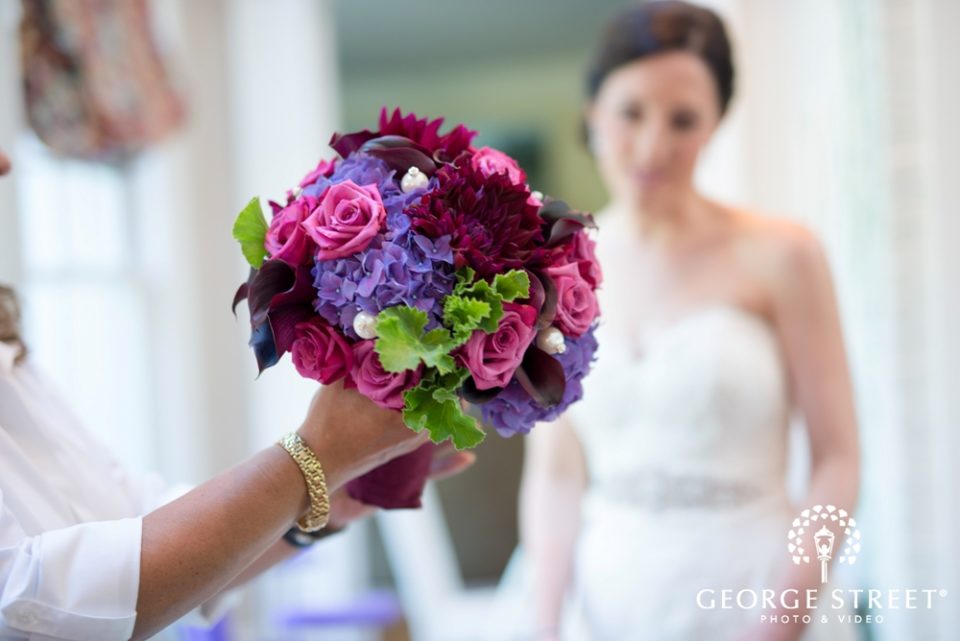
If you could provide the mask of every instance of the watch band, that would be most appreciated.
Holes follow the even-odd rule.
[[[315,532],[323,529],[328,521],[330,505],[328,492],[322,467],[315,454],[296,432],[292,432],[281,439],[278,443],[293,459],[300,469],[305,479],[310,501],[310,507],[306,514],[297,521],[299,528],[306,532]]]

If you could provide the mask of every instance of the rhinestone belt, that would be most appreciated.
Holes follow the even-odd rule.
[[[660,511],[668,509],[720,509],[737,507],[755,499],[763,493],[756,484],[707,476],[676,474],[655,470],[645,472],[620,479],[607,479],[597,488],[600,494],[609,498],[653,511]]]

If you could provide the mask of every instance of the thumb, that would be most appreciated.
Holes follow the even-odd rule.
[[[433,480],[439,480],[453,476],[461,473],[474,464],[476,460],[476,455],[471,452],[457,452],[448,456],[437,458],[432,461],[429,478]]]

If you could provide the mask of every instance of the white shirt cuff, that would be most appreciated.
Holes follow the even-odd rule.
[[[23,540],[10,560],[12,564],[0,597],[0,612],[6,626],[41,637],[78,641],[126,641],[132,634],[135,622],[139,582],[142,517],[110,521],[92,522],[46,532]]]

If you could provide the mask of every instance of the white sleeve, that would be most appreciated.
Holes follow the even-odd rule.
[[[15,641],[125,641],[131,637],[134,628],[139,582],[142,521],[141,517],[86,523],[44,532],[35,536],[26,536],[20,524],[6,507],[0,489],[0,639]]]

